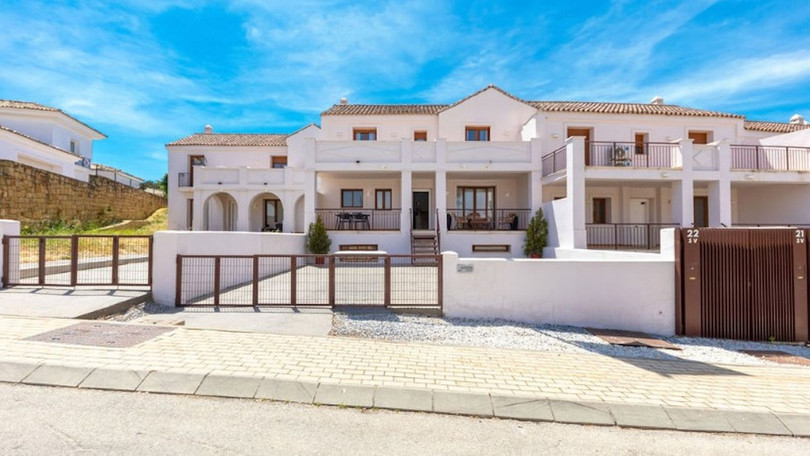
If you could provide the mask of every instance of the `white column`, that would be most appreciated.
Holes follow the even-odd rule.
[[[534,170],[529,174],[528,181],[528,199],[531,211],[530,218],[542,205],[543,196],[542,193],[542,170]]]
[[[728,227],[732,225],[731,220],[731,188],[729,179],[722,179],[722,180],[710,182],[708,186],[708,204],[709,226],[713,227],[724,226]]]
[[[412,171],[401,171],[401,200],[400,204],[401,210],[400,232],[409,233],[412,227],[411,224],[412,194]]]
[[[680,181],[673,181],[672,186],[671,203],[673,223],[679,224],[683,227],[691,227],[694,223],[694,178],[692,166],[693,162],[692,139],[683,139],[679,141],[679,149],[681,154],[682,170],[682,177]]]
[[[245,232],[250,231],[250,224],[251,196],[246,192],[239,192],[234,196],[237,206],[236,231],[240,231]]]
[[[282,227],[282,231],[288,233],[293,232],[295,217],[295,194],[292,192],[286,191],[279,195],[281,199],[283,211]]]
[[[434,183],[435,191],[435,203],[438,215],[438,220],[440,233],[443,237],[447,232],[447,182],[446,171],[436,171],[435,176],[435,185]]]
[[[204,212],[204,205],[209,195],[201,191],[193,191],[193,206],[192,210],[193,214],[192,227],[192,231],[201,231],[205,229]]]
[[[307,171],[305,178],[304,208],[305,212],[304,217],[304,231],[307,232],[309,225],[315,222],[316,218],[315,212],[317,199],[317,177],[315,171]]]
[[[566,245],[561,245],[562,248],[578,248],[583,249],[587,248],[587,239],[585,223],[586,217],[585,210],[586,206],[585,201],[586,196],[585,179],[585,152],[584,137],[571,137],[566,142],[566,180],[567,196],[571,210],[571,220],[572,236]],[[561,240],[568,238],[567,236],[560,236]]]

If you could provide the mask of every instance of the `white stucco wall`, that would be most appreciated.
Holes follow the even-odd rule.
[[[423,116],[415,115],[398,116],[394,115],[376,116],[337,116],[330,115],[322,117],[322,133],[319,140],[330,141],[353,141],[353,128],[377,128],[377,141],[398,141],[402,139],[413,139],[414,131],[426,131],[428,141],[434,141],[438,136],[437,127],[438,123],[436,116],[428,115]]]
[[[465,128],[469,126],[490,127],[490,141],[521,141],[523,136],[523,126],[536,113],[536,109],[526,104],[507,96],[495,89],[490,88],[438,114],[439,137],[451,141],[465,141]]]
[[[0,219],[0,241],[6,235],[15,236],[20,234],[20,222],[13,220],[4,220]],[[4,248],[2,242],[0,242],[0,280],[1,285],[3,280],[4,252]]]
[[[167,306],[174,306],[176,282],[176,263],[177,255],[236,255],[287,254],[296,255],[305,253],[303,234],[272,233],[160,231],[154,234],[153,282],[152,293],[156,303]]]
[[[790,184],[773,184],[769,185],[741,185],[736,188],[738,202],[735,206],[735,222],[743,224],[810,224],[810,185]]]
[[[543,323],[639,331],[671,336],[675,330],[675,317],[673,261],[629,259],[482,259],[460,258],[453,252],[444,252],[444,312],[447,317],[486,319],[497,318],[532,323]],[[472,272],[461,272],[460,267],[472,268]]]

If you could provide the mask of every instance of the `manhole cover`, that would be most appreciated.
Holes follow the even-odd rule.
[[[785,352],[780,351],[760,350],[741,350],[741,352],[766,360],[782,364],[786,364],[810,366],[810,359]]]
[[[94,322],[87,322],[77,324],[29,337],[22,340],[31,341],[118,348],[130,347],[149,340],[169,331],[173,332],[174,328],[151,326],[122,325]]]

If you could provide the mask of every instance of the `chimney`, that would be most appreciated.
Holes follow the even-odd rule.
[[[797,113],[790,117],[790,124],[805,125],[809,124],[806,121],[803,116]]]
[[[347,105],[348,103],[347,97],[346,99],[345,97],[340,99],[340,104],[343,105]]]
[[[655,105],[664,105],[664,101],[662,97],[658,96],[656,96],[651,100],[650,104]]]
[[[204,129],[204,133],[208,134],[212,134],[213,132],[213,127],[210,125],[205,125]]]

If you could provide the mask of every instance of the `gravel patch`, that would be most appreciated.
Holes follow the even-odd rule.
[[[176,313],[176,308],[162,306],[150,301],[150,302],[139,304],[130,308],[124,313],[105,316],[98,319],[100,320],[126,322],[134,321],[139,318],[154,314]]]
[[[357,337],[405,342],[422,342],[449,345],[504,348],[564,353],[592,353],[615,357],[669,360],[686,360],[715,364],[738,365],[779,365],[741,352],[737,350],[777,350],[810,359],[810,347],[802,345],[681,337],[667,337],[663,339],[679,347],[681,351],[638,347],[628,347],[611,345],[581,328],[567,326],[542,324],[534,325],[502,320],[471,320],[395,314],[385,311],[351,311],[334,313],[332,335]]]

